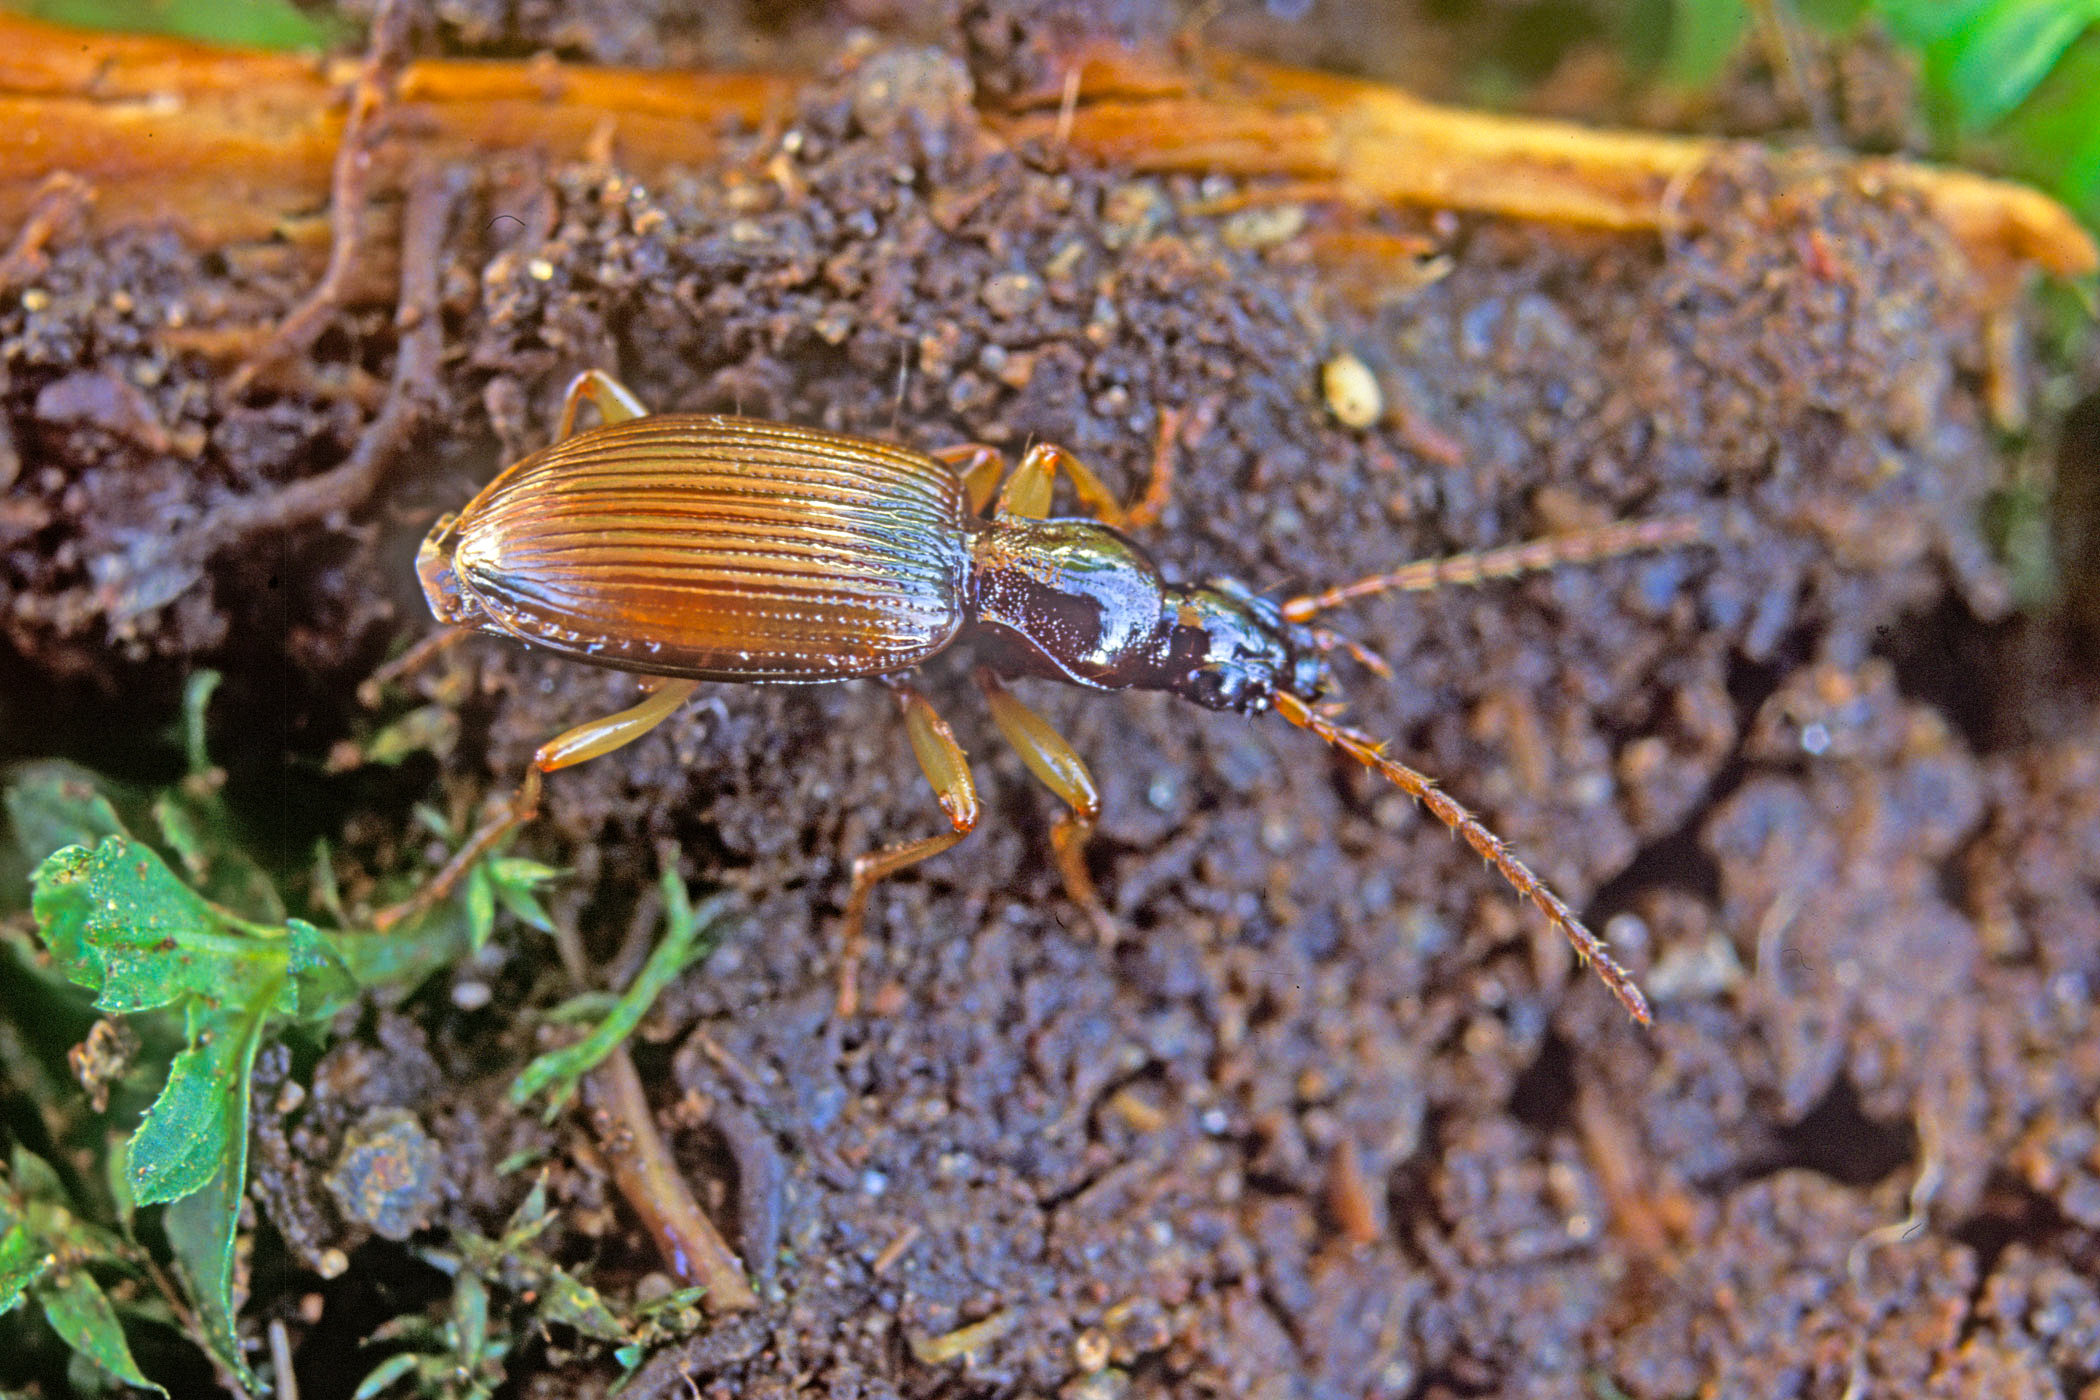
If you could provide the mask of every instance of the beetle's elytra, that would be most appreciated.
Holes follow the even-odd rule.
[[[879,677],[896,691],[915,753],[951,823],[951,831],[859,856],[845,907],[840,1012],[852,1012],[867,895],[879,880],[955,845],[975,826],[979,807],[965,754],[906,672],[952,645],[970,646],[994,721],[1031,769],[1069,808],[1051,834],[1065,889],[1105,934],[1113,934],[1082,857],[1100,808],[1094,783],[1077,753],[1001,683],[1008,676],[1051,677],[1094,689],[1164,689],[1210,708],[1252,714],[1274,709],[1418,798],[1554,922],[1638,1021],[1650,1015],[1638,988],[1570,909],[1459,803],[1329,713],[1331,635],[1308,624],[1319,612],[1365,594],[1470,583],[1694,539],[1689,520],[1640,521],[1407,568],[1281,603],[1225,579],[1195,586],[1170,582],[1120,527],[1135,522],[1091,472],[1057,447],[1035,446],[1000,485],[1001,459],[992,448],[963,447],[936,453],[735,416],[651,415],[616,381],[591,371],[572,384],[554,444],[504,471],[458,513],[439,520],[420,551],[417,567],[434,614],[451,626],[499,634],[588,663],[667,679],[632,709],[573,729],[542,746],[508,808],[482,828],[425,889],[381,918],[389,924],[443,896],[470,865],[537,809],[542,774],[625,745],[673,713],[703,680],[784,683]],[[1052,483],[1062,467],[1092,517],[1049,518]],[[585,398],[599,407],[604,426],[574,434],[574,417]]]

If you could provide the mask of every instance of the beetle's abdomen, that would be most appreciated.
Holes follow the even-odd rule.
[[[460,586],[500,630],[554,651],[619,669],[724,680],[812,681],[887,673],[911,667],[947,645],[964,622],[969,576],[963,491],[944,464],[905,448],[756,420],[655,414],[578,434],[518,463],[491,483],[461,514],[445,547]]]

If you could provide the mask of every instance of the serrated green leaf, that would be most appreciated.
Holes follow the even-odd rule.
[[[166,1390],[140,1373],[114,1310],[103,1290],[83,1268],[65,1271],[39,1285],[36,1292],[47,1320],[68,1345],[126,1384],[166,1395]]]
[[[5,1314],[18,1304],[26,1291],[48,1271],[54,1262],[51,1251],[33,1234],[26,1221],[17,1220],[0,1238],[0,1314]]]
[[[203,1187],[167,1206],[161,1220],[177,1267],[204,1334],[198,1339],[252,1391],[258,1386],[237,1339],[233,1293],[238,1219],[246,1178],[250,1084],[255,1054],[260,1044],[262,1018],[258,1015],[247,1024],[230,1077],[240,1089],[228,1095],[220,1167]]]
[[[217,923],[208,904],[176,878],[152,849],[120,837],[109,837],[91,850],[76,845],[52,854],[35,872],[32,905],[48,946],[69,978],[98,992],[98,1009],[124,1013],[163,1006],[185,995],[219,995],[229,989],[214,976],[215,968],[198,966],[199,942],[210,944]]]
[[[666,929],[645,965],[600,1024],[577,1043],[535,1058],[514,1080],[508,1093],[512,1103],[521,1105],[542,1092],[547,1092],[549,1117],[567,1103],[581,1080],[633,1032],[663,989],[691,962],[711,949],[712,943],[701,944],[698,935],[711,927],[729,898],[721,894],[692,907],[684,885],[674,871],[666,871],[662,879]]]
[[[5,801],[15,844],[26,859],[35,864],[67,845],[92,846],[107,837],[125,835],[127,831],[90,771],[59,759],[24,763],[11,770]]]
[[[129,1145],[128,1175],[135,1203],[147,1205],[178,1200],[204,1188],[225,1163],[230,1136],[246,1130],[247,1066],[258,1039],[260,1017],[236,1009],[205,1014],[193,1043],[175,1057],[162,1092],[145,1114]]]

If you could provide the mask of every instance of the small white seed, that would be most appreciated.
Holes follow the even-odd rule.
[[[1345,352],[1327,361],[1322,370],[1322,385],[1327,405],[1337,420],[1351,429],[1366,429],[1378,422],[1383,412],[1382,396],[1376,377],[1368,366],[1354,354]]]

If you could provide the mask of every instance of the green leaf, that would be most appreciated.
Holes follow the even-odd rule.
[[[2082,32],[2100,17],[2100,5],[2088,0],[1997,0],[1974,19],[1955,40],[1946,78],[1960,118],[1972,129],[1988,126],[2024,101]]]
[[[352,930],[325,934],[359,987],[411,990],[440,969],[451,966],[471,951],[461,900],[454,898],[383,933]]]
[[[456,1341],[456,1354],[462,1370],[470,1374],[478,1367],[488,1337],[489,1299],[486,1284],[472,1272],[463,1271],[455,1279],[452,1328]]]
[[[233,1294],[238,1218],[245,1185],[250,1095],[248,1091],[255,1054],[259,1047],[262,1017],[251,1020],[232,1058],[237,1062],[231,1075],[239,1089],[227,1095],[219,1168],[202,1188],[168,1205],[161,1219],[179,1273],[195,1309],[203,1335],[197,1338],[221,1363],[236,1374],[251,1391],[258,1387],[237,1340]]]
[[[353,1393],[353,1400],[374,1400],[396,1382],[412,1372],[421,1358],[414,1352],[401,1352],[387,1358],[369,1372]]]
[[[539,862],[517,857],[504,857],[489,862],[490,877],[498,900],[520,922],[546,933],[553,933],[552,921],[538,901],[536,887],[562,875],[562,871]]]
[[[166,1395],[166,1390],[143,1375],[135,1362],[112,1305],[103,1290],[85,1270],[75,1268],[62,1273],[37,1288],[37,1296],[53,1329],[75,1350],[124,1383]]]
[[[460,728],[457,711],[448,705],[430,704],[413,710],[379,731],[364,745],[362,755],[365,762],[383,766],[395,766],[416,753],[429,752],[443,758],[456,747]]]
[[[106,837],[126,835],[122,822],[89,771],[60,759],[25,763],[12,769],[5,802],[16,846],[27,860],[39,863],[55,851],[69,845],[92,846]]]
[[[1675,0],[1671,7],[1667,41],[1660,72],[1666,82],[1686,88],[1704,88],[1717,80],[1749,29],[1751,17],[1746,0]]]
[[[246,1132],[247,1064],[257,1044],[261,1018],[236,1010],[207,1013],[192,1044],[176,1056],[163,1091],[144,1116],[129,1144],[129,1180],[136,1205],[176,1201],[206,1187],[225,1162],[231,1135]]]
[[[471,948],[477,952],[486,945],[493,932],[495,913],[495,892],[487,863],[475,864],[468,874],[464,888],[464,900]]]
[[[48,857],[35,873],[32,905],[48,946],[70,979],[98,992],[97,1009],[127,1013],[165,1005],[185,995],[219,996],[233,990],[217,978],[219,958],[199,958],[202,953],[217,951],[216,922],[208,903],[180,882],[151,849],[120,837],[110,837],[92,849],[71,846]]]
[[[214,42],[278,49],[324,50],[341,36],[341,27],[304,14],[289,0],[9,0],[8,7],[34,17],[83,28],[166,34]]]
[[[356,936],[332,934],[295,917],[286,923],[288,937],[287,964],[296,1002],[293,1014],[302,1021],[318,1020],[335,1014],[358,996],[360,988],[355,975],[339,949],[339,938]]]
[[[58,1172],[43,1158],[17,1144],[10,1157],[10,1173],[15,1190],[25,1202],[64,1205],[68,1199]]]
[[[54,1261],[53,1254],[32,1232],[27,1221],[17,1220],[0,1238],[0,1315],[10,1311],[21,1299],[24,1293],[50,1269]]]
[[[578,1082],[630,1035],[664,988],[691,962],[711,949],[712,943],[699,944],[699,934],[711,927],[729,898],[718,894],[694,908],[683,883],[673,870],[665,870],[662,880],[666,930],[644,967],[598,1026],[577,1043],[535,1058],[513,1082],[508,1094],[513,1103],[521,1105],[543,1091],[549,1094],[548,1116],[560,1110],[574,1093]]]
[[[208,753],[206,717],[210,701],[222,681],[220,673],[207,669],[191,673],[185,684],[182,704],[184,743],[188,770],[192,776],[207,774],[213,766]]]
[[[592,1339],[618,1344],[631,1340],[630,1335],[597,1291],[557,1266],[552,1268],[541,1293],[539,1312],[542,1320],[566,1324]]]

